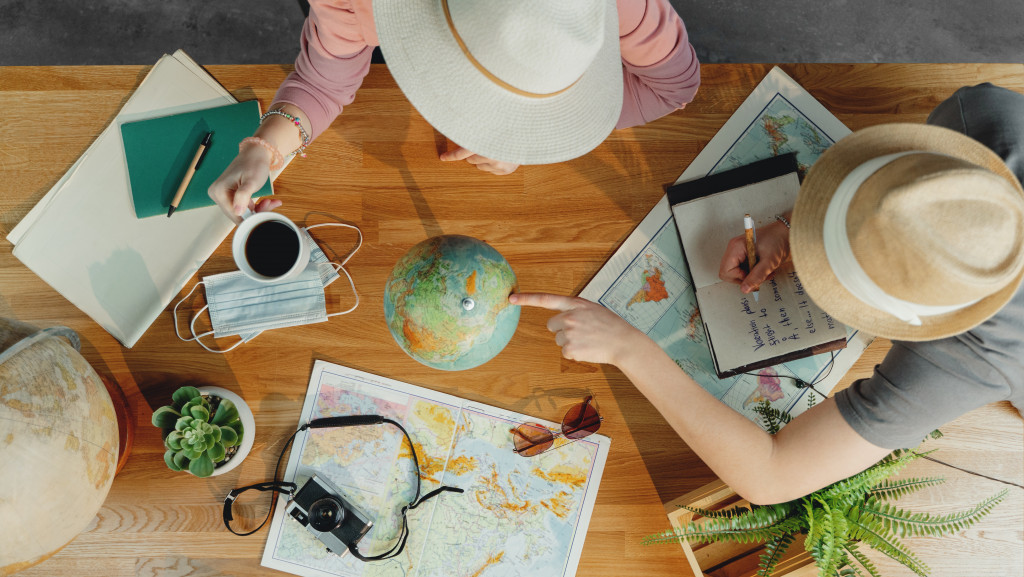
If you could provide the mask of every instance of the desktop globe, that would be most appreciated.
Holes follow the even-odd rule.
[[[462,370],[479,366],[497,355],[511,339],[518,324],[520,307],[508,303],[508,296],[516,290],[516,276],[503,256],[485,242],[470,237],[457,235],[443,235],[428,239],[412,247],[396,264],[386,284],[384,299],[385,318],[390,332],[402,349],[414,359],[425,365],[442,370]]]
[[[115,407],[103,381],[78,351],[78,337],[69,328],[57,327],[40,331],[31,325],[0,317],[0,575],[8,575],[45,560],[92,524],[111,487],[118,461],[119,431]]]

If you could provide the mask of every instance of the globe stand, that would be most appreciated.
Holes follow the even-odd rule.
[[[130,456],[134,440],[136,426],[127,397],[121,388],[115,380],[99,375],[112,401],[117,421],[119,436],[118,458],[114,476],[120,473]]]

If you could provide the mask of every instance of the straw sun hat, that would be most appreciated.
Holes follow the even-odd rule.
[[[591,151],[607,137],[619,118],[623,94],[622,68],[619,47],[616,0],[373,0],[373,13],[381,48],[393,77],[415,108],[435,128],[462,147],[489,158],[521,164],[555,163],[577,157]]]
[[[820,157],[804,179],[792,217],[791,248],[796,271],[811,298],[830,315],[853,327],[883,337],[910,341],[933,340],[961,333],[988,319],[1012,298],[1024,274],[1024,191],[1014,175],[996,154],[978,142],[958,132],[934,126],[910,124],[889,124],[861,130],[839,141]]]

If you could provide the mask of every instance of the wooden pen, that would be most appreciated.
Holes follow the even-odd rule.
[[[754,223],[750,214],[745,214],[744,219],[745,236],[748,267],[748,274],[751,272],[757,263],[758,258],[756,248],[756,233],[754,229]],[[759,299],[759,284],[752,289],[752,294],[756,303]]]
[[[170,217],[177,208],[182,199],[187,188],[195,172],[199,167],[206,153],[210,146],[213,132],[208,132],[199,146],[188,169],[181,182],[170,204],[167,216]]]

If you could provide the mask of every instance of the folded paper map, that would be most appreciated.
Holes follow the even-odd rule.
[[[464,493],[443,493],[408,513],[410,535],[404,552],[396,558],[366,564],[350,555],[333,555],[302,526],[284,514],[285,498],[281,497],[273,518],[262,565],[303,576],[466,576],[490,574],[569,577],[575,574],[611,440],[596,434],[567,444],[560,438],[553,449],[529,459],[513,452],[512,429],[524,422],[537,422],[556,429],[558,425],[322,361],[315,362],[300,422],[331,416],[376,414],[401,422],[413,441],[420,469],[422,496],[442,484],[464,489]],[[395,426],[360,426],[306,431],[297,435],[284,478],[302,485],[312,473],[329,478],[357,508],[370,516],[375,525],[359,544],[362,555],[374,555],[388,550],[400,534],[401,508],[414,497],[415,481],[410,448]]]

